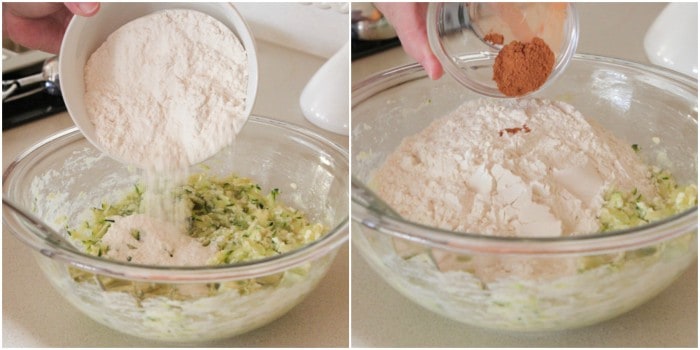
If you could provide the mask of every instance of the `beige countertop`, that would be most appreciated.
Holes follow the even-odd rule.
[[[646,304],[619,317],[594,326],[562,332],[525,334],[490,331],[462,324],[433,313],[410,301],[391,287],[373,271],[358,252],[352,249],[352,323],[351,342],[354,347],[698,347],[697,261],[669,288]],[[643,38],[648,27],[664,6],[656,3],[596,4],[581,4],[577,6],[580,18],[580,39],[577,52],[616,57],[648,64],[643,48]],[[388,68],[413,62],[399,47],[370,57],[354,61],[352,65],[352,82],[356,83],[372,74]]]
[[[30,249],[18,241],[3,225],[2,250],[3,310],[3,330],[2,345],[6,347],[151,347],[169,345],[132,337],[119,333],[97,323],[80,312],[63,299],[43,275],[31,254]],[[231,339],[201,344],[208,347],[347,347],[349,336],[349,283],[348,244],[344,243],[327,275],[306,299],[281,318],[266,326]],[[302,89],[317,69],[324,63],[325,59],[258,40],[259,78],[259,88],[253,114],[281,120],[302,126],[319,133],[347,149],[348,137],[330,133],[316,127],[307,121],[303,116],[298,102]],[[66,112],[3,132],[3,171],[22,150],[51,134],[74,125]]]

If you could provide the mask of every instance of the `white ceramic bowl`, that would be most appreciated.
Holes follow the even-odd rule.
[[[97,141],[95,135],[95,129],[88,117],[84,101],[85,88],[84,79],[84,68],[88,59],[108,37],[112,33],[128,22],[155,12],[170,9],[188,9],[201,12],[214,18],[222,23],[234,32],[246,50],[248,61],[248,84],[246,101],[245,117],[249,116],[252,110],[256,95],[258,83],[258,70],[256,50],[254,40],[246,23],[231,3],[102,3],[99,11],[94,17],[87,17],[75,16],[71,21],[66,31],[62,44],[59,57],[59,72],[61,88],[63,98],[70,116],[83,133],[90,143],[102,151],[109,154]]]

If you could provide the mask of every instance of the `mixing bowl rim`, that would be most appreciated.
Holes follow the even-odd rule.
[[[655,222],[631,228],[594,234],[560,237],[506,237],[457,232],[441,229],[412,222],[380,210],[375,206],[366,205],[374,200],[365,197],[362,191],[352,190],[351,195],[351,205],[352,219],[355,223],[380,232],[421,244],[452,251],[461,251],[466,250],[474,252],[493,253],[556,255],[578,253],[603,253],[640,247],[697,230],[698,220],[698,206]],[[372,75],[352,86],[352,108],[376,93],[374,89],[378,87],[383,90],[417,79],[425,78],[427,74],[417,62],[387,69]],[[683,85],[697,93],[697,80],[677,72],[661,67],[655,67],[620,59],[588,54],[576,54],[571,61],[587,63],[600,63],[638,70],[664,78]],[[390,79],[403,78],[407,78],[390,85]],[[697,114],[694,121],[697,125]]]
[[[124,279],[154,282],[168,282],[187,283],[255,278],[281,272],[307,262],[315,260],[332,252],[348,239],[349,216],[345,216],[337,225],[329,230],[323,237],[300,248],[286,253],[262,259],[234,264],[207,266],[162,266],[142,265],[104,259],[81,252],[73,252],[49,240],[44,239],[31,229],[19,215],[3,210],[3,223],[7,224],[14,236],[37,252],[49,258],[54,258],[83,270],[98,274]],[[251,115],[246,124],[253,123],[268,127],[275,127],[321,143],[325,148],[338,154],[341,162],[349,163],[349,154],[343,147],[312,131],[297,125],[265,117]],[[55,133],[41,140],[21,153],[12,161],[3,174],[3,196],[9,196],[9,184],[17,167],[22,165],[27,157],[55,142],[72,138],[85,138],[75,126]],[[245,132],[245,125],[241,132]]]

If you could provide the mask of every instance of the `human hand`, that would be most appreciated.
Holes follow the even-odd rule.
[[[426,71],[431,79],[439,79],[443,74],[443,68],[437,57],[433,54],[428,41],[426,25],[426,19],[428,3],[374,3],[375,7],[381,12],[392,25],[397,33],[405,52],[420,63]]]
[[[58,54],[65,31],[74,14],[82,16],[91,16],[97,13],[99,9],[99,3],[9,3],[3,2],[2,6],[3,28],[3,37],[8,37],[17,44],[30,48]]]

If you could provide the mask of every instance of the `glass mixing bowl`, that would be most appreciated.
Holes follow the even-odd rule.
[[[414,64],[385,71],[355,85],[352,92],[352,174],[352,242],[377,273],[402,294],[428,309],[452,319],[476,326],[501,330],[528,331],[558,330],[589,325],[617,316],[645,302],[671,284],[697,257],[697,207],[658,222],[630,229],[598,234],[558,238],[523,238],[485,236],[473,233],[456,233],[416,224],[398,217],[363,189],[386,158],[406,136],[415,134],[435,120],[469,100],[483,98],[451,79],[429,80],[420,66]],[[630,144],[638,144],[645,162],[671,170],[680,184],[697,184],[697,81],[673,72],[619,60],[589,55],[576,55],[560,77],[533,97],[565,101]],[[485,274],[472,261],[507,271],[501,274]],[[440,262],[449,259],[456,268],[442,269]]]
[[[54,286],[70,303],[93,319],[118,331],[140,337],[171,342],[197,342],[229,337],[260,327],[283,315],[313,290],[329,268],[338,250],[348,237],[348,156],[345,150],[310,131],[283,122],[252,116],[232,145],[204,163],[213,175],[237,175],[251,178],[267,192],[274,188],[280,188],[279,199],[288,205],[304,211],[311,220],[322,223],[330,230],[322,238],[297,250],[261,260],[231,265],[192,267],[141,266],[107,260],[65,249],[42,238],[20,217],[8,211],[3,211],[3,219],[14,235],[33,249],[38,263]],[[65,235],[64,226],[74,227],[89,217],[90,207],[97,206],[104,200],[111,202],[130,190],[139,179],[137,172],[100,153],[74,127],[47,138],[22,154],[7,169],[3,177],[3,195],[28,209]],[[191,172],[203,172],[202,168],[196,165]]]

